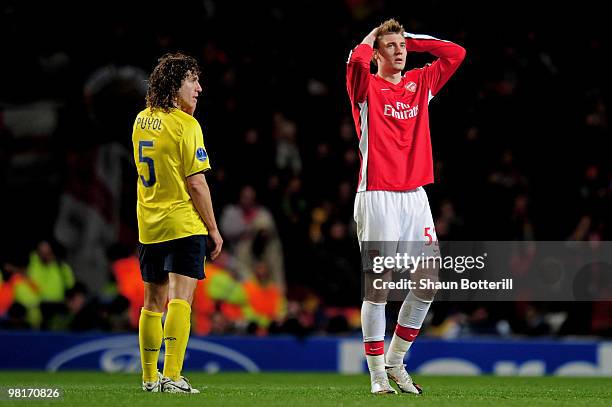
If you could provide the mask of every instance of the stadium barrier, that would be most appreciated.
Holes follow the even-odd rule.
[[[420,374],[473,375],[485,374],[508,375],[612,376],[612,342],[588,340],[511,340],[485,339],[439,340],[419,338],[412,348],[407,360],[410,370]],[[304,339],[292,337],[238,337],[232,336],[196,337],[190,339],[185,360],[185,370],[213,372],[222,371],[322,371],[344,373],[360,373],[367,372],[361,339],[354,337],[311,337]],[[0,359],[0,369],[39,370],[55,371],[62,370],[99,370],[107,372],[136,372],[140,370],[138,335],[117,335],[57,333],[44,333],[0,331],[0,344],[6,351]]]

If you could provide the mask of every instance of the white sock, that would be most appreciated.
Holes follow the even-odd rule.
[[[386,366],[397,366],[402,365],[406,354],[418,334],[424,320],[431,305],[431,301],[424,301],[416,297],[411,291],[407,296],[401,307],[398,317],[398,322],[388,351],[386,355]]]
[[[372,377],[378,374],[385,372],[384,347],[385,325],[386,325],[385,314],[385,307],[386,303],[376,303],[364,301],[362,305],[361,314],[361,319],[365,350],[368,367]]]

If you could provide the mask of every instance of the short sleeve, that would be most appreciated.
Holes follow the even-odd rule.
[[[186,177],[211,169],[209,158],[204,146],[203,135],[200,125],[196,122],[185,129],[182,141],[182,159],[185,176]]]

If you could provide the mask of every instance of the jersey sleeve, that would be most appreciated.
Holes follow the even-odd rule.
[[[464,48],[449,41],[442,40],[426,35],[421,35],[405,33],[407,51],[418,52],[428,52],[437,57],[435,61],[424,68],[423,67],[426,80],[432,95],[436,95],[444,85],[456,71],[464,59],[466,52]]]
[[[360,44],[351,51],[347,64],[347,88],[349,96],[353,104],[364,102],[366,98],[370,79],[370,63],[373,53],[373,48],[366,44]]]
[[[186,127],[183,135],[181,149],[182,160],[185,177],[188,177],[197,173],[211,169],[209,158],[204,146],[203,135],[200,125],[196,122]]]

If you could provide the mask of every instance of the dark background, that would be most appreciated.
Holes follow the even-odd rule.
[[[197,57],[203,69],[201,80],[204,92],[195,115],[201,124],[214,171],[208,177],[218,218],[227,204],[237,202],[240,188],[251,184],[257,192],[257,201],[272,212],[282,242],[289,297],[299,298],[304,290],[315,292],[323,305],[334,306],[359,306],[358,251],[352,221],[352,207],[359,165],[356,142],[345,85],[345,63],[349,51],[374,27],[389,17],[399,18],[408,32],[427,34],[458,43],[467,49],[466,62],[432,102],[430,118],[437,183],[426,187],[440,240],[609,240],[612,190],[609,117],[610,88],[609,23],[597,1],[560,7],[552,2],[471,3],[447,1],[319,1],[231,3],[212,0],[174,3],[97,2],[65,5],[6,0],[0,7],[1,62],[0,67],[0,189],[2,196],[0,254],[30,249],[43,238],[63,239],[56,229],[62,194],[69,194],[96,208],[116,228],[115,236],[100,243],[102,250],[131,250],[137,242],[134,184],[137,178],[131,161],[131,124],[144,105],[141,76],[147,77],[159,56],[168,51],[182,51]],[[127,153],[119,161],[121,170],[110,193],[96,169],[98,148],[111,145]],[[292,123],[302,168],[278,165],[279,122]],[[103,67],[128,67],[133,76],[115,79],[93,92],[89,86]],[[408,67],[418,67],[432,59],[427,55],[409,54]],[[326,218],[317,226],[312,214],[319,208]]]

